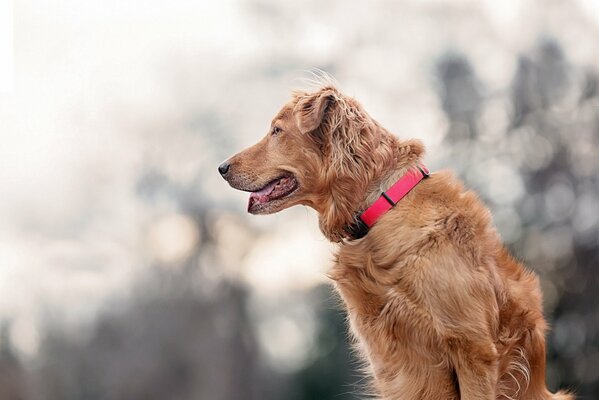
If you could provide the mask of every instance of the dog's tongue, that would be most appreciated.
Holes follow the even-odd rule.
[[[269,196],[273,191],[275,187],[279,181],[274,181],[259,191],[253,192],[250,195],[248,205],[248,210],[255,204],[259,204],[268,202]]]
[[[284,177],[275,181],[274,181],[259,191],[253,192],[250,195],[248,205],[248,211],[256,204],[261,204],[266,203],[271,200],[280,197],[288,192],[293,189],[294,184],[295,180],[291,177]]]

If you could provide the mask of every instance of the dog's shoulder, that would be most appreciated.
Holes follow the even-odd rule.
[[[385,268],[412,257],[428,257],[440,252],[446,254],[451,249],[462,256],[474,261],[493,251],[499,244],[499,238],[493,225],[490,212],[474,191],[470,190],[450,171],[440,171],[435,173],[420,183],[392,209],[380,218],[367,235],[362,239],[342,245],[338,252],[342,263],[360,265],[364,263],[365,257],[370,257],[377,266]]]

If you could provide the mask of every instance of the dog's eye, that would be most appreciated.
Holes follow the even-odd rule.
[[[282,132],[282,129],[278,127],[273,127],[272,130],[271,134],[274,136],[275,135],[277,135]]]

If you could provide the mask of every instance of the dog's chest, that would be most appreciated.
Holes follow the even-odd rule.
[[[371,246],[362,243],[352,246],[342,247],[336,257],[336,262],[331,271],[330,275],[334,281],[347,309],[351,331],[361,344],[360,348],[372,364],[374,369],[382,368],[383,360],[388,360],[390,354],[396,354],[396,362],[410,351],[412,345],[422,345],[421,333],[431,332],[431,322],[425,304],[415,300],[421,297],[409,292],[412,288],[422,286],[423,273],[412,274],[414,266],[406,262],[409,256],[403,261],[391,256],[386,249],[383,255],[373,252]],[[386,258],[397,260],[393,263],[380,262]],[[393,250],[402,251],[396,244]]]
[[[355,255],[348,257],[341,252],[330,274],[335,282],[335,286],[341,297],[346,307],[351,333],[358,339],[361,352],[367,356],[374,368],[378,364],[376,354],[387,352],[383,345],[388,343],[389,326],[397,320],[398,316],[393,314],[394,310],[394,289],[381,280],[375,271],[374,275],[372,270],[377,268],[367,254],[363,259]]]

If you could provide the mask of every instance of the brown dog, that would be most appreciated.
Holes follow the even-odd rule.
[[[438,172],[420,182],[366,232],[355,235],[357,217],[403,176],[416,170],[424,153],[423,145],[417,140],[399,140],[369,116],[357,101],[341,94],[334,86],[326,86],[313,93],[297,92],[273,119],[270,131],[260,142],[231,158],[218,169],[233,188],[251,192],[247,211],[253,214],[269,214],[301,203],[318,211],[321,230],[329,240],[340,243],[335,264],[330,274],[347,308],[351,329],[373,377],[373,386],[382,399],[564,399],[574,398],[567,393],[550,394],[545,385],[545,334],[547,327],[542,314],[541,294],[537,277],[509,255],[493,227],[488,209],[449,172]]]

